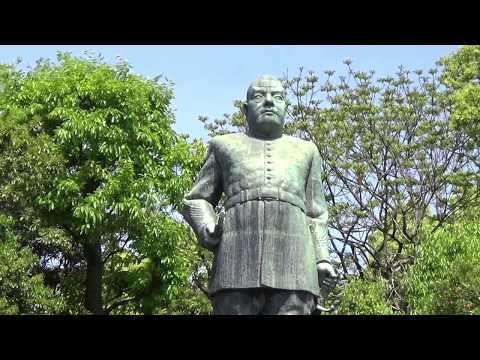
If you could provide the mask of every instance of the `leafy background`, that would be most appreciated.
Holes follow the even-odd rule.
[[[205,149],[204,141],[174,131],[173,86],[163,75],[151,79],[135,74],[127,61],[120,59],[113,65],[96,55],[77,56],[59,52],[56,61],[39,59],[35,67],[26,70],[17,64],[0,64],[0,312],[7,314],[210,314],[211,306],[205,289],[213,255],[196,244],[195,237],[177,213],[183,197],[191,186],[200,167]],[[341,280],[328,301],[334,314],[478,314],[480,308],[479,277],[478,185],[480,46],[465,46],[438,61],[431,69],[400,69],[391,75],[376,75],[375,71],[358,71],[350,60],[345,60],[343,73],[326,70],[322,75],[300,68],[296,75],[282,77],[289,100],[286,133],[314,142],[322,155],[324,183],[330,211],[331,254]],[[239,111],[211,121],[206,115],[198,118],[210,136],[246,129],[244,117]],[[238,109],[242,101],[232,98]]]

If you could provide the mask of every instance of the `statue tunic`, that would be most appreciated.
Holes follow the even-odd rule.
[[[327,223],[328,216],[321,179],[321,165],[318,150],[313,143],[285,135],[275,140],[264,140],[240,133],[216,136],[210,141],[203,165],[194,186],[185,198],[183,214],[198,236],[200,243],[204,243],[204,225],[216,222],[215,208],[224,194],[225,221],[220,243],[214,250],[214,261],[210,279],[209,290],[212,294],[222,289],[267,287],[292,290],[304,290],[318,296],[319,290],[316,264],[321,261],[329,261]]]

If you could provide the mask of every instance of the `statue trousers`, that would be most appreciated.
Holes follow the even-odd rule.
[[[213,301],[213,311],[214,315],[310,315],[315,307],[315,299],[314,295],[306,291],[288,290],[269,288],[228,289],[222,290],[215,294]]]

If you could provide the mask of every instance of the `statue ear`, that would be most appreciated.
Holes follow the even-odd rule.
[[[247,116],[248,110],[247,103],[245,102],[243,102],[240,111],[241,109],[241,111],[244,116]]]

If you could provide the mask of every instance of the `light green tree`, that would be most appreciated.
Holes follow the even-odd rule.
[[[478,146],[480,143],[480,108],[478,104],[480,103],[480,46],[476,45],[472,46],[463,46],[457,51],[440,59],[439,64],[443,66],[442,81],[449,89],[453,102],[452,107],[451,122],[454,128],[458,128],[462,129],[470,135],[474,143]]]

